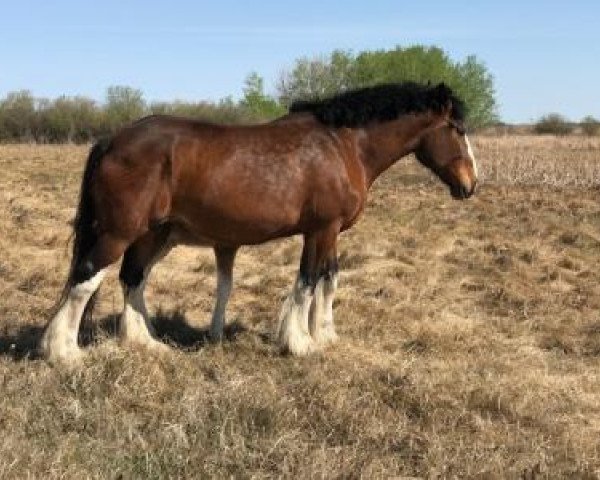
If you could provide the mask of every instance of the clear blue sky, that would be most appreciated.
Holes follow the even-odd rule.
[[[272,91],[280,71],[291,66],[296,58],[327,53],[336,48],[354,50],[389,48],[414,44],[439,45],[457,61],[472,53],[485,62],[495,77],[501,117],[509,122],[525,122],[551,111],[558,111],[575,120],[589,113],[600,118],[600,0],[560,1],[525,0],[481,1],[455,0],[437,1],[347,0],[343,1],[303,0],[297,2],[222,0],[208,2],[185,0],[103,0],[98,2],[67,0],[0,0],[0,97],[15,89],[30,89],[35,95],[51,97],[80,94],[102,100],[107,85],[124,84],[143,89],[147,100],[197,99],[217,99],[227,95],[240,96],[246,74],[254,70],[261,74]]]

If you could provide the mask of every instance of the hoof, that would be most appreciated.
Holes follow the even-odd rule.
[[[81,364],[85,355],[84,351],[76,345],[62,346],[58,347],[52,344],[48,345],[43,343],[40,350],[41,357],[45,359],[50,365],[54,366],[73,367]]]
[[[211,329],[208,336],[209,343],[214,344],[218,344],[222,343],[224,336],[223,331],[221,330],[215,330]]]
[[[305,333],[292,336],[285,339],[281,339],[279,343],[281,351],[284,353],[288,353],[295,356],[306,356],[318,350],[318,346],[309,334]]]
[[[314,337],[315,342],[322,346],[332,345],[338,342],[339,338],[338,334],[335,332],[334,328],[323,328],[319,333],[319,334]]]
[[[134,339],[122,338],[119,343],[121,347],[128,348],[142,348],[148,351],[156,354],[161,355],[171,352],[171,348],[164,343],[152,337],[148,337],[146,338],[136,338]]]

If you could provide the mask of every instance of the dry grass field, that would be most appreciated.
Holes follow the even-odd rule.
[[[600,140],[577,137],[479,136],[472,141],[484,178],[479,194],[467,202],[457,202],[411,158],[398,163],[374,185],[367,210],[356,227],[341,237],[340,282],[335,308],[340,343],[306,359],[281,356],[268,337],[279,308],[292,283],[298,263],[300,240],[293,239],[242,250],[235,269],[235,286],[228,312],[227,340],[221,345],[206,344],[205,336],[213,301],[215,270],[211,250],[177,248],[154,269],[146,296],[160,335],[173,346],[172,353],[156,359],[146,351],[123,350],[116,345],[114,332],[122,301],[115,270],[102,287],[93,325],[86,325],[81,340],[90,346],[83,366],[70,371],[51,367],[35,357],[35,345],[65,278],[69,260],[67,243],[86,147],[69,146],[0,146],[0,478],[444,478],[600,478]]]

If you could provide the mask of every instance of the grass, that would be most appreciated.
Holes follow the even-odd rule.
[[[211,251],[179,247],[155,268],[146,296],[158,330],[174,351],[163,358],[153,358],[146,352],[119,349],[113,337],[122,302],[114,268],[101,291],[94,325],[86,325],[83,340],[92,343],[84,367],[69,371],[49,367],[33,355],[37,340],[63,282],[68,264],[67,240],[86,148],[70,146],[0,146],[0,435],[0,478],[226,478],[387,478],[391,477],[496,478],[598,478],[600,469],[600,227],[598,138],[509,137],[476,137],[473,142],[484,178],[479,194],[467,202],[453,202],[446,190],[411,160],[399,163],[375,184],[363,220],[341,239],[341,275],[335,310],[341,343],[307,359],[281,356],[268,337],[298,264],[300,243],[297,238],[243,250],[237,262],[226,342],[216,347],[205,342],[216,280]]]

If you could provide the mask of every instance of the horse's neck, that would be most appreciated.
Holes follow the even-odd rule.
[[[362,149],[362,159],[369,186],[374,182],[377,177],[391,166],[398,160],[412,152],[416,149],[424,132],[430,128],[435,120],[429,115],[406,115],[396,120],[377,124],[364,128],[364,137]]]

